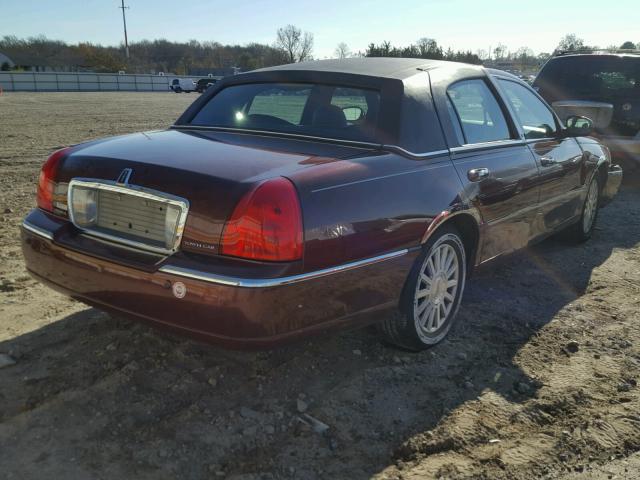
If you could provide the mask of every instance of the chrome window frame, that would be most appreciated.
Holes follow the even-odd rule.
[[[179,248],[182,238],[190,205],[187,199],[156,190],[132,184],[119,184],[113,181],[88,178],[75,178],[70,181],[67,194],[68,212],[69,218],[75,227],[86,234],[111,241],[115,243],[130,246],[142,250],[169,255],[176,252]],[[154,246],[143,242],[127,239],[120,236],[110,234],[91,228],[82,227],[76,223],[73,212],[72,193],[75,187],[91,188],[134,196],[175,206],[181,209],[176,224],[173,246],[169,249]]]
[[[558,138],[566,127],[558,115],[548,103],[542,98],[540,94],[529,85],[519,80],[500,75],[494,75],[497,87],[500,89],[501,94],[504,98],[505,103],[519,131],[521,136],[525,141],[530,142],[543,141],[547,139],[558,139]],[[530,93],[549,111],[555,122],[556,131],[554,136],[539,138],[527,138],[523,125],[520,125],[521,121],[515,109],[511,104],[502,87],[502,82],[510,82],[520,86]]]
[[[456,115],[455,119],[459,124],[463,138],[464,144],[452,147],[449,149],[479,145],[496,144],[517,140],[521,140],[521,134],[511,113],[508,106],[502,97],[501,91],[497,90],[490,78],[475,76],[473,77],[459,78],[447,85],[444,93],[446,97],[445,100],[450,102]],[[489,140],[485,140],[478,142],[468,142],[467,133],[464,128],[464,125],[457,106],[449,94],[449,90],[453,87],[461,83],[478,82],[486,88],[491,98],[495,101],[499,111],[501,114],[508,131],[510,137]],[[449,120],[453,122],[454,118]]]

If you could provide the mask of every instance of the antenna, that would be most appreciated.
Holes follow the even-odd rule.
[[[126,9],[130,8],[124,4],[124,0],[121,0],[121,7],[117,7],[122,9],[123,22],[124,30],[125,46],[125,50],[126,58],[129,59],[129,50],[127,32],[126,20],[125,9]]]

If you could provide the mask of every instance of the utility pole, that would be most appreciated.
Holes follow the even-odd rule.
[[[123,23],[124,28],[125,48],[125,52],[127,60],[129,59],[129,50],[127,32],[126,20],[125,9],[126,9],[130,8],[124,4],[124,0],[121,0],[121,7],[117,7],[122,9]]]

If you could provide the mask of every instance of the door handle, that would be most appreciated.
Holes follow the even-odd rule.
[[[541,157],[540,158],[540,162],[542,166],[550,166],[554,165],[558,163],[553,157],[549,156],[543,156]]]
[[[487,177],[488,177],[490,172],[488,168],[478,168],[472,169],[467,172],[467,176],[470,181],[473,182],[479,181]]]

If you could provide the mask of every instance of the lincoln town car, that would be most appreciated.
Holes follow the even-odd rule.
[[[563,122],[531,87],[510,74],[473,65],[417,59],[358,59],[297,63],[227,77],[209,88],[168,129],[90,141],[54,152],[43,165],[37,188],[37,207],[25,217],[20,233],[27,269],[36,279],[90,306],[229,347],[265,347],[334,330],[376,323],[385,339],[407,349],[420,350],[440,342],[451,329],[473,268],[558,233],[576,243],[590,238],[601,208],[618,192],[622,170],[612,163],[609,150],[590,135],[594,123],[588,118],[574,115]]]

